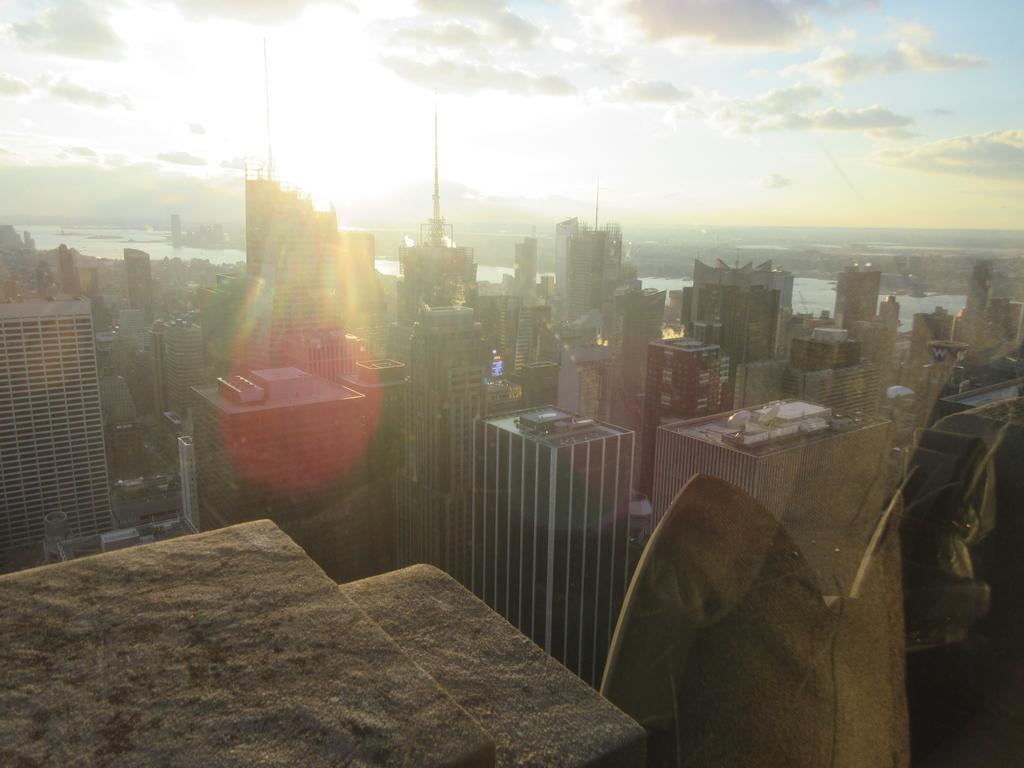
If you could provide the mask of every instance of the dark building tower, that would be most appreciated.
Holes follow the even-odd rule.
[[[475,312],[475,318],[480,324],[485,344],[494,350],[506,360],[510,361],[514,358],[519,319],[523,304],[523,297],[506,294],[491,294],[478,297]]]
[[[40,260],[37,264],[35,272],[37,297],[51,299],[55,297],[57,292],[58,287],[55,282],[51,266],[47,260]]]
[[[437,116],[435,112],[435,148],[433,210],[432,218],[421,226],[420,242],[399,248],[399,259],[402,278],[398,293],[398,323],[409,327],[415,322],[422,307],[476,306],[476,267],[472,248],[455,246],[453,227],[445,221],[440,209],[437,128]]]
[[[702,286],[695,294],[696,314],[697,320],[687,327],[686,336],[707,343],[719,344],[729,356],[733,371],[737,366],[771,359],[775,354],[780,313],[780,291],[756,287],[747,289],[736,286],[711,284]]]
[[[163,363],[161,367],[163,378],[157,385],[162,386],[165,410],[172,411],[183,417],[187,416],[192,404],[192,387],[201,384],[204,380],[204,366],[202,332],[198,325],[180,319],[168,323],[163,338]]]
[[[792,273],[774,267],[770,260],[756,266],[749,262],[741,267],[731,267],[719,259],[714,266],[707,265],[698,259],[694,263],[694,282],[692,288],[685,288],[680,300],[683,326],[689,327],[691,323],[708,318],[700,316],[699,296],[704,286],[726,286],[738,288],[742,292],[760,289],[779,292],[779,305],[781,309],[791,309],[794,280]]]
[[[511,364],[512,371],[517,375],[521,374],[524,366],[533,362],[556,359],[558,355],[557,340],[552,331],[552,309],[550,305],[535,304],[531,306],[522,306],[519,311],[516,328],[515,342]]]
[[[367,444],[365,398],[353,390],[292,368],[258,370],[220,378],[216,384],[194,387],[195,452],[201,524],[203,531],[264,518],[272,519],[336,580],[360,577],[366,573],[353,572],[349,559],[362,556],[360,550],[376,544],[370,525],[376,507],[366,493],[365,452]]]
[[[640,455],[640,472],[636,490],[650,498],[653,492],[657,430],[663,424],[685,419],[699,418],[728,410],[732,407],[733,394],[728,355],[718,346],[689,339],[669,339],[648,344],[646,372],[646,395],[644,400]]]
[[[527,237],[520,243],[515,243],[515,282],[517,291],[522,294],[528,295],[536,293],[537,265],[538,243],[537,237]]]
[[[774,268],[769,261],[754,267],[752,263],[733,268],[718,259],[714,268],[695,259],[693,287],[684,289],[681,301],[682,323],[686,337],[710,344],[718,344],[729,357],[733,379],[737,367],[772,359],[776,353],[781,311],[791,306],[793,277],[791,273]]]
[[[568,237],[566,258],[567,312],[569,321],[578,319],[592,310],[602,310],[611,299],[619,282],[622,258],[622,234],[616,225],[608,225],[603,229],[592,229],[580,223],[577,232]]]
[[[568,264],[568,250],[570,240],[579,234],[579,219],[574,217],[557,224],[555,228],[555,290],[563,306],[562,317],[567,311],[566,303],[568,299],[568,280],[567,276]]]
[[[929,344],[934,341],[951,341],[953,337],[954,316],[942,307],[936,307],[932,313],[914,313],[911,334],[910,362],[912,367],[929,363]]]
[[[878,313],[879,321],[883,323],[886,327],[898,331],[900,322],[900,305],[895,295],[889,295],[884,302],[880,304]]]
[[[309,199],[292,190],[283,189],[277,180],[259,175],[246,178],[246,266],[249,316],[240,320],[253,329],[248,335],[249,348],[240,352],[241,366],[286,364],[285,350],[299,340],[325,332],[343,330],[346,322],[358,322],[361,308],[351,297],[353,284],[358,282],[356,277],[344,268],[335,211],[316,210]]]
[[[851,330],[857,321],[871,321],[875,318],[878,304],[881,276],[881,270],[871,269],[869,264],[863,267],[854,266],[846,268],[837,278],[835,310],[834,314],[837,327]]]
[[[628,518],[634,435],[629,431],[553,409],[542,409],[476,422],[473,454],[474,458],[471,588],[480,598],[592,686],[598,685],[628,580]]]
[[[144,319],[147,324],[153,321],[153,295],[150,257],[148,253],[135,249],[125,248],[123,253],[126,285],[126,290],[130,307],[143,312]]]
[[[60,286],[61,292],[69,298],[76,298],[82,295],[82,290],[78,270],[75,264],[74,252],[62,243],[57,248]]]
[[[952,339],[968,344],[971,348],[968,357],[973,363],[984,363],[1010,351],[1020,343],[1021,311],[1020,305],[1005,298],[992,298],[993,267],[990,261],[979,261],[974,265],[969,282],[965,307],[955,320]]]
[[[405,462],[408,412],[408,383],[405,364],[389,358],[357,361],[351,373],[342,377],[341,382],[364,396],[366,405],[368,441],[366,448],[367,479],[373,504],[372,528],[375,540],[383,545],[372,552],[367,552],[363,557],[372,557],[371,571],[382,572],[396,568],[397,514],[397,493],[399,473]]]
[[[179,214],[171,214],[171,243],[173,248],[177,249],[183,247],[183,235],[181,218]]]
[[[830,408],[841,416],[860,414],[871,415],[876,414],[881,394],[881,386],[879,365],[862,359],[862,347],[860,342],[850,340],[845,330],[833,328],[816,328],[812,339],[796,339],[792,340],[789,364],[783,376],[783,394]]]
[[[486,367],[480,327],[475,321],[473,311],[469,306],[425,309],[414,327],[409,364],[409,407],[406,466],[399,483],[398,520],[398,558],[400,566],[424,562],[441,568],[465,584],[469,578],[471,455],[472,427],[474,420],[486,413]]]
[[[540,361],[535,363],[528,363],[523,366],[521,377],[523,393],[523,408],[539,408],[553,406],[557,403],[560,365],[556,362],[548,361]]]
[[[991,262],[984,260],[978,262],[973,266],[967,294],[964,312],[965,316],[981,318],[985,317],[991,297],[993,272]]]
[[[646,378],[648,343],[661,339],[666,292],[649,289],[620,289],[614,294],[610,334],[606,334],[613,354],[613,360],[610,375],[609,409],[610,419],[613,423],[635,430],[640,428],[642,407]]]

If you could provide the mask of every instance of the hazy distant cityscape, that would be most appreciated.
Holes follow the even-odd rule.
[[[264,2],[17,0],[0,14],[0,606],[0,766],[515,766],[975,768],[1021,764],[1024,744],[1024,249],[1020,10],[1012,3],[952,3],[600,0],[296,0]]]

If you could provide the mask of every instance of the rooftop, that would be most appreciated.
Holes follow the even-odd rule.
[[[559,447],[621,435],[633,434],[630,430],[588,418],[583,418],[552,407],[546,407],[520,411],[496,418],[487,419],[487,423],[530,439],[554,447]]]
[[[196,533],[195,528],[186,520],[177,518],[158,522],[147,523],[132,527],[114,530],[98,534],[69,538],[59,541],[57,547],[61,559],[66,561],[88,556],[171,539]]]
[[[405,368],[405,363],[396,360],[384,358],[385,359],[378,359],[362,361],[357,361],[355,364],[356,368],[363,368],[376,371],[381,370],[399,368]]]
[[[865,417],[851,418],[834,418],[830,408],[803,401],[790,400],[772,402],[756,408],[733,411],[693,420],[683,420],[664,425],[658,428],[756,456],[788,450],[854,430],[884,424],[883,419]]]
[[[216,384],[196,386],[192,388],[196,394],[223,412],[230,414],[343,401],[364,398],[361,394],[347,387],[317,377],[293,367],[254,370],[247,375],[232,375],[221,378]]]
[[[652,341],[650,345],[685,351],[694,352],[711,351],[720,349],[719,345],[688,338],[679,337]]]
[[[971,408],[982,405],[1015,399],[1024,394],[1024,379],[1017,379],[971,390],[943,398],[943,402],[959,404],[967,408]]]
[[[90,301],[86,299],[59,299],[51,300],[35,297],[28,297],[9,302],[0,302],[0,318],[18,318],[85,315],[91,315]]]

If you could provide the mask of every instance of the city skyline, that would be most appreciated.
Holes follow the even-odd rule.
[[[184,2],[152,8],[129,2],[111,6],[77,2],[15,3],[1,23],[0,95],[11,118],[0,129],[0,193],[16,218],[53,212],[52,180],[62,178],[59,207],[75,218],[102,218],[130,196],[140,216],[194,208],[225,215],[241,210],[237,169],[242,159],[266,157],[262,44],[267,38],[274,158],[280,176],[336,207],[341,226],[420,221],[430,188],[431,116],[435,100],[441,112],[441,196],[450,221],[558,220],[590,208],[599,183],[605,216],[629,226],[771,225],[1019,228],[1024,169],[1018,51],[1013,47],[1010,3],[991,3],[983,14],[916,3],[783,4],[765,1],[728,3],[711,10],[651,3],[489,2],[281,3],[272,8]]]

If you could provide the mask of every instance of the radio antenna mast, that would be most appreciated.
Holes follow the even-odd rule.
[[[272,179],[274,176],[274,166],[271,142],[271,117],[269,91],[269,84],[268,63],[266,38],[264,36],[263,41],[264,73],[265,85],[266,134],[267,136],[267,166],[268,178]]]

